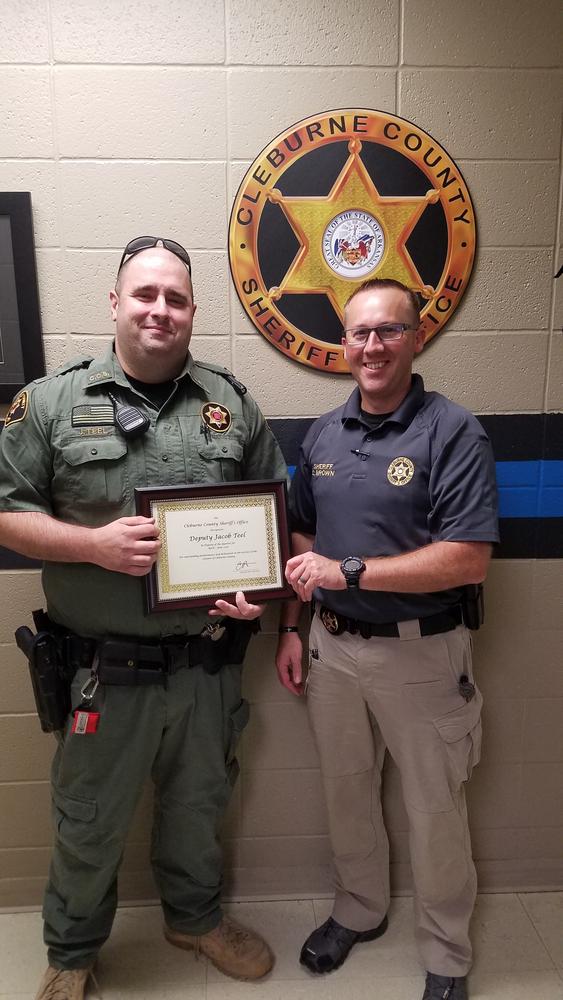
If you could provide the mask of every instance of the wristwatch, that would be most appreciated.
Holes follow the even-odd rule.
[[[348,589],[358,589],[360,576],[366,569],[366,564],[359,556],[349,556],[344,558],[340,564],[340,568],[345,578]]]

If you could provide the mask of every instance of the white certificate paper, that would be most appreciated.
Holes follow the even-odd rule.
[[[151,511],[159,527],[162,546],[156,566],[157,596],[159,601],[213,597],[242,590],[246,593],[280,588],[284,585],[283,570],[278,542],[277,508],[274,493],[259,494],[208,498],[198,497],[175,500],[152,500]]]

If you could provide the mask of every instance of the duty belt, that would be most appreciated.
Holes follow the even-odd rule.
[[[392,622],[378,624],[345,617],[323,605],[317,608],[317,612],[324,626],[328,632],[334,635],[339,635],[346,631],[352,634],[360,634],[363,638],[382,637],[399,638],[406,623]],[[450,631],[463,622],[461,607],[457,605],[447,611],[412,620],[413,625],[418,624],[421,636],[428,636]]]
[[[164,684],[166,676],[175,674],[181,668],[201,665],[201,636],[174,636],[153,640],[143,640],[123,638],[108,638],[100,640],[69,634],[64,639],[67,665],[74,671],[83,668],[95,670],[101,683],[131,685]]]

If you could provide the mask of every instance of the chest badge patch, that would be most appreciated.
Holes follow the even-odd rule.
[[[227,407],[215,402],[212,402],[203,406],[201,410],[201,416],[204,424],[212,430],[219,433],[223,433],[230,429],[232,421],[232,417],[230,412]]]
[[[28,395],[26,391],[22,391],[13,401],[5,417],[5,426],[8,426],[9,424],[21,421],[26,417],[28,410]]]
[[[392,485],[401,487],[409,483],[413,477],[415,469],[413,462],[409,459],[405,457],[397,457],[390,464],[387,471],[387,476],[388,480]]]

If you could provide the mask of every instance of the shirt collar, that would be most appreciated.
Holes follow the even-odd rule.
[[[113,350],[113,342],[102,358],[94,360],[89,367],[86,382],[86,389],[112,383],[122,386],[128,385],[125,375]]]
[[[183,369],[178,377],[178,381],[185,376],[188,376],[208,397],[209,393],[206,387],[196,373],[195,368],[195,363],[192,356],[189,352]]]
[[[410,389],[406,396],[394,412],[387,417],[383,424],[393,421],[407,427],[411,422],[422,405],[424,398],[424,385],[422,377],[418,374],[413,374]],[[357,385],[343,408],[342,423],[352,420],[363,423],[361,413],[361,397],[360,390]]]
[[[88,369],[88,375],[86,381],[86,388],[112,383],[130,389],[130,384],[119,362],[112,343],[102,359],[95,359]],[[189,351],[182,370],[176,378],[169,381],[179,381],[188,375],[201,389],[205,388],[193,372],[194,361]]]

